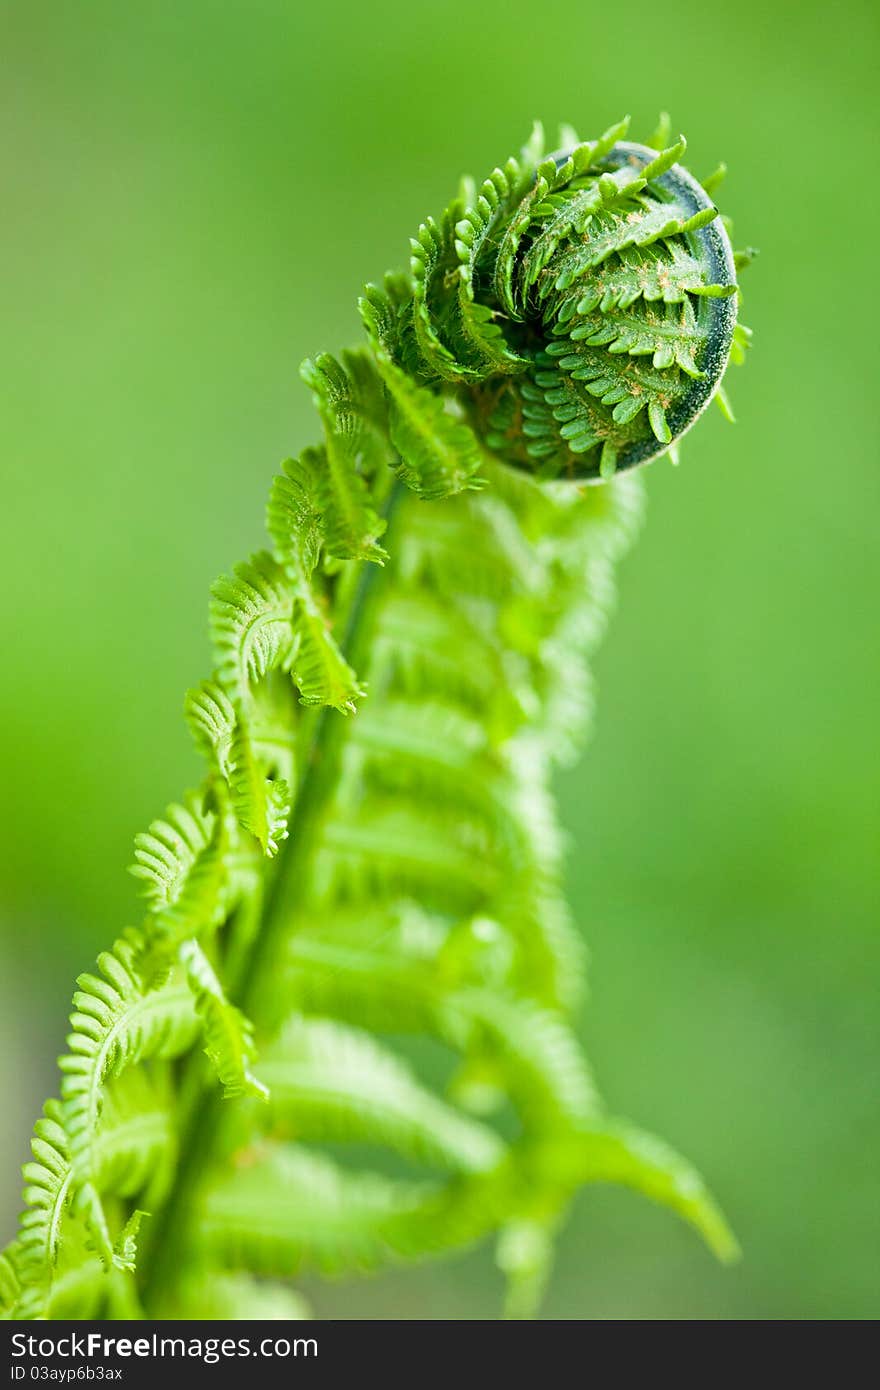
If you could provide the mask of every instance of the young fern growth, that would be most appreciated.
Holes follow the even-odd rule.
[[[680,165],[684,140],[660,152],[626,142],[624,122],[591,143],[564,134],[565,153],[544,157],[540,137],[418,231],[409,272],[367,289],[361,304],[368,346],[304,364],[324,440],[285,465],[271,488],[267,520],[271,545],[215,584],[210,611],[216,671],[186,698],[186,717],[209,766],[203,784],[136,838],[134,873],[142,882],[146,912],[79,980],[59,1091],[35,1127],[19,1236],[0,1258],[0,1302],[7,1317],[301,1317],[304,1306],[289,1284],[301,1270],[358,1271],[458,1250],[495,1234],[512,1317],[534,1313],[549,1270],[554,1234],[582,1183],[621,1182],[678,1211],[724,1259],[735,1243],[695,1171],[657,1140],[606,1114],[568,1020],[582,977],[582,948],[561,896],[560,839],[549,785],[553,767],[577,751],[590,701],[586,660],[605,623],[613,566],[639,521],[640,488],[628,469],[668,450],[720,389],[726,362],[745,347],[729,238],[706,191]],[[434,1039],[444,1075],[419,1076],[406,1037]]]

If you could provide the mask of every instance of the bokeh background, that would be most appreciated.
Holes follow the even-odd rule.
[[[299,4],[297,0],[5,0],[0,5],[0,356],[0,661],[0,1240],[12,1234],[29,1123],[51,1089],[73,977],[138,909],[126,866],[133,834],[197,775],[180,714],[182,691],[208,670],[205,600],[211,578],[260,542],[263,503],[275,463],[313,438],[314,423],[295,369],[305,354],[359,339],[354,302],[362,282],[401,262],[418,221],[442,207],[464,168],[480,176],[524,141],[534,116],[596,132],[628,109],[645,135],[664,106],[691,138],[689,162],[704,174],[723,156],[733,170],[723,193],[738,235],[763,251],[747,278],[746,320],[757,328],[753,360],[732,382],[737,429],[713,415],[684,446],[682,467],[650,470],[648,529],[621,571],[619,611],[598,661],[599,723],[586,759],[559,787],[571,836],[570,891],[592,949],[592,992],[583,1030],[611,1105],[661,1133],[699,1162],[727,1209],[746,1253],[739,1267],[720,1270],[675,1219],[628,1194],[594,1188],[579,1198],[547,1303],[548,1316],[593,1319],[844,1319],[878,1315],[878,970],[876,854],[880,814],[877,605],[880,578],[876,286],[878,9],[868,0],[794,5],[505,0]],[[340,1317],[485,1317],[497,1314],[498,1282],[486,1253],[423,1271],[317,1291],[318,1311]]]

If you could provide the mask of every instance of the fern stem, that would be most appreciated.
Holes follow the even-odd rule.
[[[278,944],[289,928],[313,849],[314,829],[334,789],[350,722],[335,710],[308,711],[303,719],[302,778],[290,820],[289,834],[263,896],[261,923],[230,993],[246,1012],[259,1017],[258,1002],[261,989],[275,962]],[[142,1300],[148,1312],[172,1283],[187,1239],[194,1194],[209,1164],[223,1120],[224,1103],[202,1055],[193,1056],[182,1090],[180,1158],[175,1184],[155,1222],[140,1262]],[[360,566],[344,620],[343,655],[356,668],[365,667],[383,573],[377,564]],[[389,531],[405,486],[388,471],[389,485],[383,510]]]

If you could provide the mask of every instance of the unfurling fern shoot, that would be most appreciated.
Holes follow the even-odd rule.
[[[146,914],[79,979],[59,1092],[36,1125],[19,1234],[0,1259],[0,1302],[7,1317],[302,1317],[293,1282],[300,1271],[352,1272],[457,1251],[494,1234],[512,1317],[534,1313],[549,1272],[554,1234],[582,1183],[621,1182],[678,1211],[723,1259],[736,1247],[698,1175],[663,1143],[606,1114],[567,1018],[578,996],[582,950],[560,892],[560,845],[549,781],[554,767],[576,751],[587,713],[587,659],[605,621],[613,564],[634,533],[641,502],[633,466],[668,452],[713,397],[727,410],[720,378],[748,340],[737,320],[736,258],[708,190],[681,167],[684,140],[660,151],[627,142],[624,122],[593,142],[563,135],[564,152],[545,157],[539,130],[524,150],[418,230],[409,271],[367,289],[360,304],[369,344],[304,364],[324,441],[285,463],[270,492],[267,547],[215,584],[210,611],[215,673],[186,698],[186,717],[209,766],[203,783],[136,838],[134,873],[143,885]],[[406,1034],[432,1037],[453,1061],[442,1089],[426,1083],[407,1059]],[[379,1152],[368,1172],[355,1159],[366,1147]]]

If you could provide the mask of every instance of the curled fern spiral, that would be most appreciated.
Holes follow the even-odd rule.
[[[590,709],[588,660],[610,605],[613,566],[639,522],[639,480],[619,475],[673,446],[713,396],[727,408],[720,377],[748,342],[736,320],[738,263],[708,192],[679,166],[683,141],[658,152],[626,141],[622,124],[591,143],[562,136],[567,153],[544,157],[540,137],[419,230],[409,272],[366,289],[361,305],[369,346],[305,363],[302,373],[321,419],[323,442],[284,462],[266,509],[269,544],[214,585],[210,613],[214,672],[186,697],[186,719],[207,766],[203,781],[136,838],[133,871],[144,891],[144,915],[78,980],[58,1093],[35,1126],[19,1235],[0,1257],[0,1309],[7,1318],[307,1316],[290,1282],[304,1270],[354,1273],[464,1249],[494,1234],[512,1317],[533,1314],[549,1274],[555,1233],[580,1185],[620,1182],[677,1211],[723,1259],[736,1245],[697,1172],[664,1144],[606,1111],[569,1021],[583,972],[582,945],[563,898],[561,841],[549,780],[576,750]],[[432,1039],[439,1062],[426,1070],[414,1038]]]
[[[684,137],[661,153],[623,139],[623,122],[597,140],[544,160],[512,160],[451,206],[440,221],[427,220],[412,244],[413,295],[395,313],[375,299],[373,321],[398,364],[427,383],[454,384],[464,414],[492,452],[545,478],[606,478],[664,453],[688,429],[718,389],[730,355],[736,324],[736,271],[728,234],[707,191],[677,162],[687,149]]]

